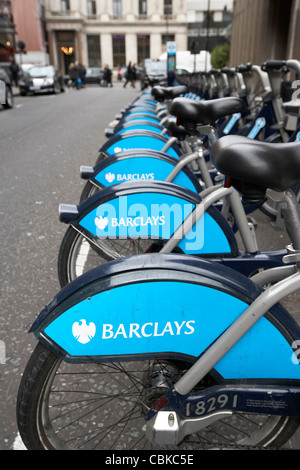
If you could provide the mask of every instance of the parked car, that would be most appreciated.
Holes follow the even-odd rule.
[[[104,72],[104,68],[94,67],[90,67],[86,69],[85,82],[87,84],[96,84],[100,85],[100,83],[103,78]]]
[[[127,68],[127,66],[123,66],[119,68],[117,77],[120,81],[126,78]],[[136,67],[136,79],[139,80],[140,80],[141,76],[142,68],[137,66]]]
[[[10,75],[6,72],[4,68],[0,67],[0,80],[4,83],[5,87],[1,86],[1,88],[2,92],[4,87],[4,90],[5,96],[1,97],[2,99],[3,97],[2,106],[6,109],[12,108],[14,104],[12,88],[12,83]]]
[[[141,90],[145,89],[149,85],[154,86],[152,85],[158,84],[167,85],[167,62],[158,60],[146,59],[144,62],[144,66],[141,72]]]
[[[124,79],[127,72],[127,67],[125,66],[123,66],[118,69],[118,73],[117,77],[120,81]]]
[[[42,93],[47,92],[58,93],[64,91],[64,85],[63,78],[62,74],[51,65],[45,66],[33,66],[27,69],[22,76],[19,81],[19,86],[21,95],[26,95],[29,93]]]

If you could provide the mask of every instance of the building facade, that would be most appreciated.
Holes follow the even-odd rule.
[[[45,64],[49,63],[49,57],[45,41],[45,34],[43,24],[43,7],[39,0],[18,0],[10,0],[14,24],[16,25],[16,45],[20,41],[24,42],[26,54],[25,56],[17,46],[15,49],[15,55],[18,62],[23,63]]]
[[[188,49],[192,51],[193,49],[197,51],[206,50],[210,52],[217,46],[228,42],[229,33],[229,29],[231,25],[232,19],[233,0],[187,0],[187,12],[188,34]]]
[[[259,65],[265,61],[271,59],[282,60],[293,59],[300,60],[300,0],[235,0],[234,4],[232,30],[230,63],[233,66],[248,62]]]
[[[70,63],[76,60],[86,66],[102,66],[107,63],[111,67],[115,68],[126,64],[130,61],[137,64],[142,63],[145,58],[158,58],[166,49],[166,41],[176,41],[177,47],[181,50],[187,50],[186,0],[40,0],[44,7],[44,19],[50,58],[50,62],[66,72]]]
[[[14,54],[16,43],[16,34],[10,0],[0,0],[0,63],[9,63],[14,56]]]

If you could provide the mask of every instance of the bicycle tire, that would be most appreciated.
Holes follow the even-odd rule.
[[[3,107],[6,109],[10,109],[14,107],[14,100],[13,93],[10,87],[8,86],[6,86],[6,92],[5,103],[3,103]]]
[[[267,200],[259,209],[262,213],[268,217],[269,217],[270,221],[275,221],[279,210],[280,210],[280,207],[278,203],[273,202],[268,199]]]
[[[92,182],[88,181],[87,182],[84,186],[80,197],[80,203],[81,203],[93,195],[100,190],[101,190],[101,188],[94,185]]]
[[[119,258],[138,254],[149,253],[158,253],[163,246],[165,242],[164,240],[138,239],[100,239],[96,241],[97,246],[90,242],[80,233],[71,226],[69,226],[64,236],[60,246],[57,265],[58,277],[61,288],[65,287],[69,283],[81,275],[105,262]],[[173,251],[181,253],[181,249],[177,248]]]
[[[109,257],[105,257],[101,250],[97,250],[96,246],[91,244],[83,235],[78,232],[71,226],[69,226],[62,240],[59,251],[57,263],[57,267],[58,277],[61,288],[62,288],[77,277],[89,270],[105,262],[110,260]]]
[[[139,362],[130,363],[126,362],[122,363],[73,365],[63,362],[43,345],[38,343],[27,365],[20,383],[17,399],[17,422],[20,435],[27,449],[32,450],[73,450],[80,449],[125,450],[154,449],[145,436],[145,410],[176,381],[187,364],[166,363],[162,361],[144,362],[145,370],[138,369]],[[204,449],[208,447],[221,449],[259,447],[279,448],[293,435],[299,424],[297,419],[282,417],[267,417],[239,414],[233,414],[228,423],[223,420],[196,434],[190,436],[176,447],[165,446],[165,449]],[[245,438],[246,430],[250,434]]]

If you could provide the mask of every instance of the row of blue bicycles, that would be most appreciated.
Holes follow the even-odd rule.
[[[300,75],[300,61],[268,61],[261,66],[249,64],[232,69],[213,70],[171,87],[156,85],[145,90],[117,116],[105,131],[107,140],[100,150],[94,167],[81,166],[81,177],[86,181],[78,205],[60,204],[60,219],[67,227],[58,255],[58,277],[62,289],[40,313],[31,328],[38,341],[22,377],[17,398],[17,418],[20,435],[27,448],[35,450],[126,450],[277,449],[282,448],[298,428],[300,415],[300,327],[292,316],[281,304],[281,299],[300,290],[300,212],[300,105],[297,94]],[[276,251],[261,251],[256,238],[253,214],[258,208],[273,222],[284,221],[291,244]],[[289,82],[289,100],[282,92]]]

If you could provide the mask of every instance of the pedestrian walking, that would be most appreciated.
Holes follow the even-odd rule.
[[[69,75],[72,81],[72,87],[77,89],[78,90],[80,85],[79,81],[80,77],[80,69],[78,61],[77,60],[74,64],[72,63],[70,64],[69,71]]]
[[[19,66],[15,61],[14,59],[10,65],[10,70],[12,77],[13,80],[16,86],[18,86],[19,74],[20,67]]]
[[[107,86],[113,87],[112,80],[112,72],[109,67],[108,64],[105,64],[104,69],[103,79],[106,83]]]
[[[126,80],[123,86],[125,89],[126,87],[128,82],[131,82],[131,86],[135,87],[134,86],[133,81],[133,68],[131,60],[128,65],[126,74],[125,78]]]
[[[79,78],[81,83],[80,83],[84,88],[85,84],[86,68],[85,69],[84,65],[80,64],[78,65],[79,69]]]

